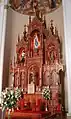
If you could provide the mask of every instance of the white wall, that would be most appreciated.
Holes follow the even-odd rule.
[[[6,70],[9,66],[9,60],[12,59],[13,61],[14,57],[15,55],[16,57],[16,44],[18,36],[18,34],[22,35],[23,33],[25,23],[26,24],[28,24],[28,17],[27,15],[23,15],[16,12],[9,8],[8,11],[8,16],[7,25],[6,36],[6,40],[5,55],[6,53],[5,60],[5,64]],[[51,18],[53,21],[54,19],[54,24],[57,28],[59,33],[59,37],[60,36],[63,43],[63,60],[65,63],[65,58],[64,53],[65,55],[64,50],[64,31],[63,27],[64,29],[63,22],[63,9],[61,5],[60,8],[59,8],[55,11],[49,14],[46,14],[46,19],[47,27],[50,23]],[[4,77],[7,77],[8,79],[8,71],[5,71],[4,73]],[[65,85],[65,90],[66,98],[67,96],[67,85]],[[67,84],[67,81],[65,77],[65,84]],[[66,109],[67,107],[67,98],[66,99]],[[11,81],[10,79],[10,83],[11,85]],[[11,49],[11,53],[10,51]],[[8,62],[8,66],[7,64]]]
[[[67,75],[68,89],[68,112],[69,114],[67,115],[71,116],[71,14],[70,16],[71,12],[70,10],[71,8],[71,0],[66,1],[68,0],[62,0],[63,2],[63,7],[64,21],[64,35],[65,39],[64,37],[65,41],[65,49],[66,61],[66,65]]]
[[[6,5],[7,5],[7,0],[3,0],[1,1],[0,2],[0,96],[1,96],[2,87],[3,79],[3,69],[4,55],[4,51],[5,41],[5,37],[6,25],[7,11],[7,9],[3,7]],[[0,102],[1,102],[1,98],[0,97]]]

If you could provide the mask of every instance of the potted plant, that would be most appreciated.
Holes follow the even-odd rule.
[[[47,108],[48,104],[47,106],[47,100],[50,100],[51,95],[50,88],[48,87],[44,87],[42,91],[43,98],[46,99],[46,110],[45,108],[46,112],[48,110]]]
[[[17,102],[21,95],[21,89],[17,87],[15,88],[6,88],[6,89],[2,91],[1,96],[1,102],[2,112],[5,112],[6,108],[8,111],[8,119],[10,119],[10,110],[15,108],[17,106]],[[4,117],[4,113],[2,113],[2,118],[1,119],[5,118]]]

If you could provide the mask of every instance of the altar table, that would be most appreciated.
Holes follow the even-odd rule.
[[[11,119],[43,119],[41,118],[45,117],[49,115],[49,112],[47,111],[40,112],[42,111],[37,112],[27,111],[25,112],[12,112],[10,113]],[[8,113],[6,113],[6,119],[8,119]]]

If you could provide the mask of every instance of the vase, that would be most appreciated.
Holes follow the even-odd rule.
[[[48,111],[48,104],[46,99],[45,111]]]
[[[2,110],[1,113],[1,119],[5,119],[6,110]]]
[[[12,108],[12,112],[14,112],[14,108]]]
[[[9,109],[8,112],[8,119],[11,119],[10,116],[11,109]]]

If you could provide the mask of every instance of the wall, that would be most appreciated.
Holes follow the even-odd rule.
[[[9,8],[8,11],[7,22],[6,37],[5,48],[4,63],[4,70],[3,74],[4,73],[3,77],[5,82],[4,85],[4,87],[7,86],[8,82],[6,81],[8,81],[9,71],[9,63],[11,62],[9,62],[11,58],[13,61],[14,57],[15,55],[16,57],[16,46],[18,35],[19,33],[22,37],[23,33],[25,23],[26,24],[28,24],[28,17],[27,15],[23,15],[16,12]],[[63,9],[61,5],[60,8],[59,8],[55,11],[49,14],[46,14],[46,19],[47,27],[49,26],[51,18],[53,21],[54,19],[54,24],[57,28],[59,33],[59,35],[63,43],[63,60],[65,64],[65,58],[64,53],[65,55],[64,50],[64,31],[63,27],[64,29],[63,22]],[[65,77],[65,90],[66,98],[67,96],[67,81]],[[11,78],[11,74],[9,80],[9,84],[10,86],[12,81]],[[66,110],[67,108],[67,98],[66,99]]]
[[[64,20],[64,36],[65,44],[65,48],[66,62],[66,68],[67,76],[68,90],[68,116],[71,116],[71,15],[70,14],[71,10],[70,12],[71,6],[71,0],[66,1],[68,0],[62,0],[63,4],[63,8]]]

